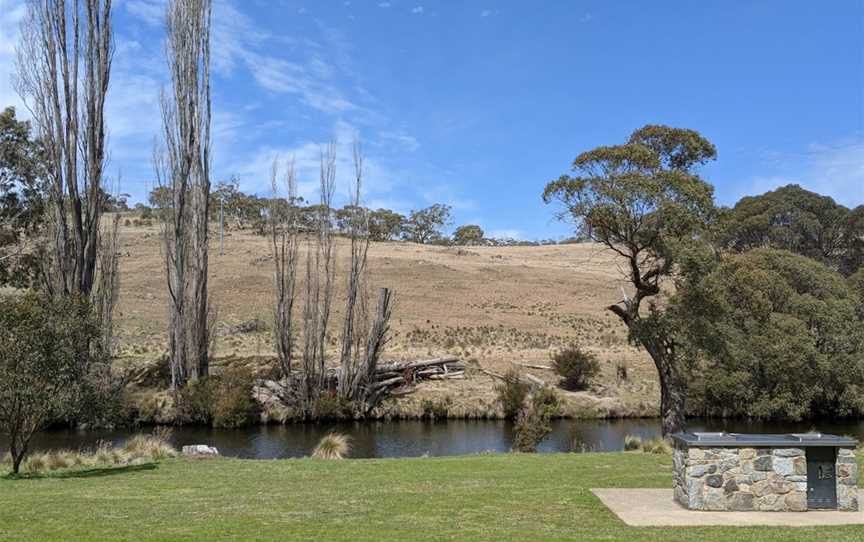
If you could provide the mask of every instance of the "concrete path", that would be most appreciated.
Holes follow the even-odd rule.
[[[590,489],[613,513],[629,526],[775,526],[798,527],[864,524],[864,511],[854,512],[822,511],[794,512],[715,512],[686,510],[673,500],[673,491],[669,489]]]

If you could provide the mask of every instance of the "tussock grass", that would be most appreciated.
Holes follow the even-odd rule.
[[[664,455],[671,455],[672,451],[672,447],[666,440],[661,437],[655,437],[644,440],[638,436],[626,435],[624,441],[624,451],[650,453]]]
[[[45,452],[36,451],[26,457],[21,468],[23,473],[33,474],[79,468],[131,465],[158,461],[178,456],[178,452],[169,444],[171,431],[158,430],[154,434],[148,435],[139,434],[130,438],[121,447],[116,447],[105,441],[100,441],[93,450],[53,450]],[[11,456],[7,452],[0,461],[3,466],[11,466]]]
[[[319,459],[342,459],[347,456],[350,450],[350,438],[342,434],[331,432],[323,437],[313,452],[312,457]]]

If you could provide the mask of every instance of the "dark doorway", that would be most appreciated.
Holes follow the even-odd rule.
[[[808,447],[806,451],[807,467],[808,509],[837,509],[835,465],[836,461],[836,449],[832,447]]]

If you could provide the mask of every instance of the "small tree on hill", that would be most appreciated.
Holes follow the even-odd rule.
[[[417,211],[412,210],[404,225],[403,235],[403,239],[422,244],[430,243],[443,237],[442,229],[450,224],[451,220],[451,206],[444,204],[435,204],[431,206]]]
[[[484,236],[484,232],[480,226],[476,225],[465,225],[456,229],[453,235],[453,242],[457,245],[477,245],[483,242]]]
[[[8,437],[13,472],[18,473],[22,462],[28,452],[32,436],[47,425],[73,413],[84,377],[80,355],[98,344],[100,328],[87,303],[64,297],[51,298],[34,294],[0,296],[0,431]]]
[[[675,278],[681,248],[695,241],[714,217],[713,188],[695,173],[695,168],[716,157],[716,148],[696,131],[649,125],[634,132],[626,144],[599,147],[579,155],[572,165],[578,176],[565,175],[547,185],[543,194],[545,203],[556,201],[563,205],[562,219],[573,221],[583,235],[607,247],[624,261],[628,281],[634,292],[621,301],[608,307],[628,328],[631,341],[643,345],[657,368],[661,389],[662,428],[664,435],[684,429],[685,418],[686,383],[685,374],[686,362],[679,353],[674,324],[654,299],[661,294],[663,279]]]

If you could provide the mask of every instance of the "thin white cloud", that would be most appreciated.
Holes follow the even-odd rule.
[[[579,18],[580,22],[585,23],[589,22],[594,19],[594,15],[589,12],[584,14]]]
[[[377,5],[381,8],[388,8],[392,6],[391,2],[390,2],[384,1],[386,2],[381,2]]]
[[[524,240],[524,234],[521,230],[515,229],[496,229],[486,232],[486,237],[494,239],[507,239]]]
[[[126,0],[124,3],[125,9],[132,15],[140,19],[151,26],[160,26],[164,24],[166,7],[166,0]]]
[[[486,18],[484,17],[488,17],[496,15],[500,12],[496,8],[495,10],[489,9],[485,9],[480,12],[480,16]]]
[[[734,195],[736,200],[745,195],[756,195],[789,184],[798,184],[807,189],[834,198],[837,202],[850,207],[864,204],[864,140],[857,138],[829,144],[819,143],[812,143],[803,154],[790,154],[771,152],[766,155],[772,167],[784,170],[773,174],[754,176],[738,187]]]
[[[423,14],[424,12],[424,7],[422,6],[417,6],[413,8],[412,8],[411,12],[414,14]]]
[[[407,134],[398,132],[386,131],[382,131],[377,134],[382,139],[382,143],[386,145],[395,146],[402,150],[410,152],[414,152],[421,146],[414,136]]]
[[[15,72],[15,51],[18,39],[20,22],[25,17],[26,9],[22,0],[0,0],[0,111],[9,105],[14,106],[19,117],[27,117],[24,106],[13,86],[13,76]]]

